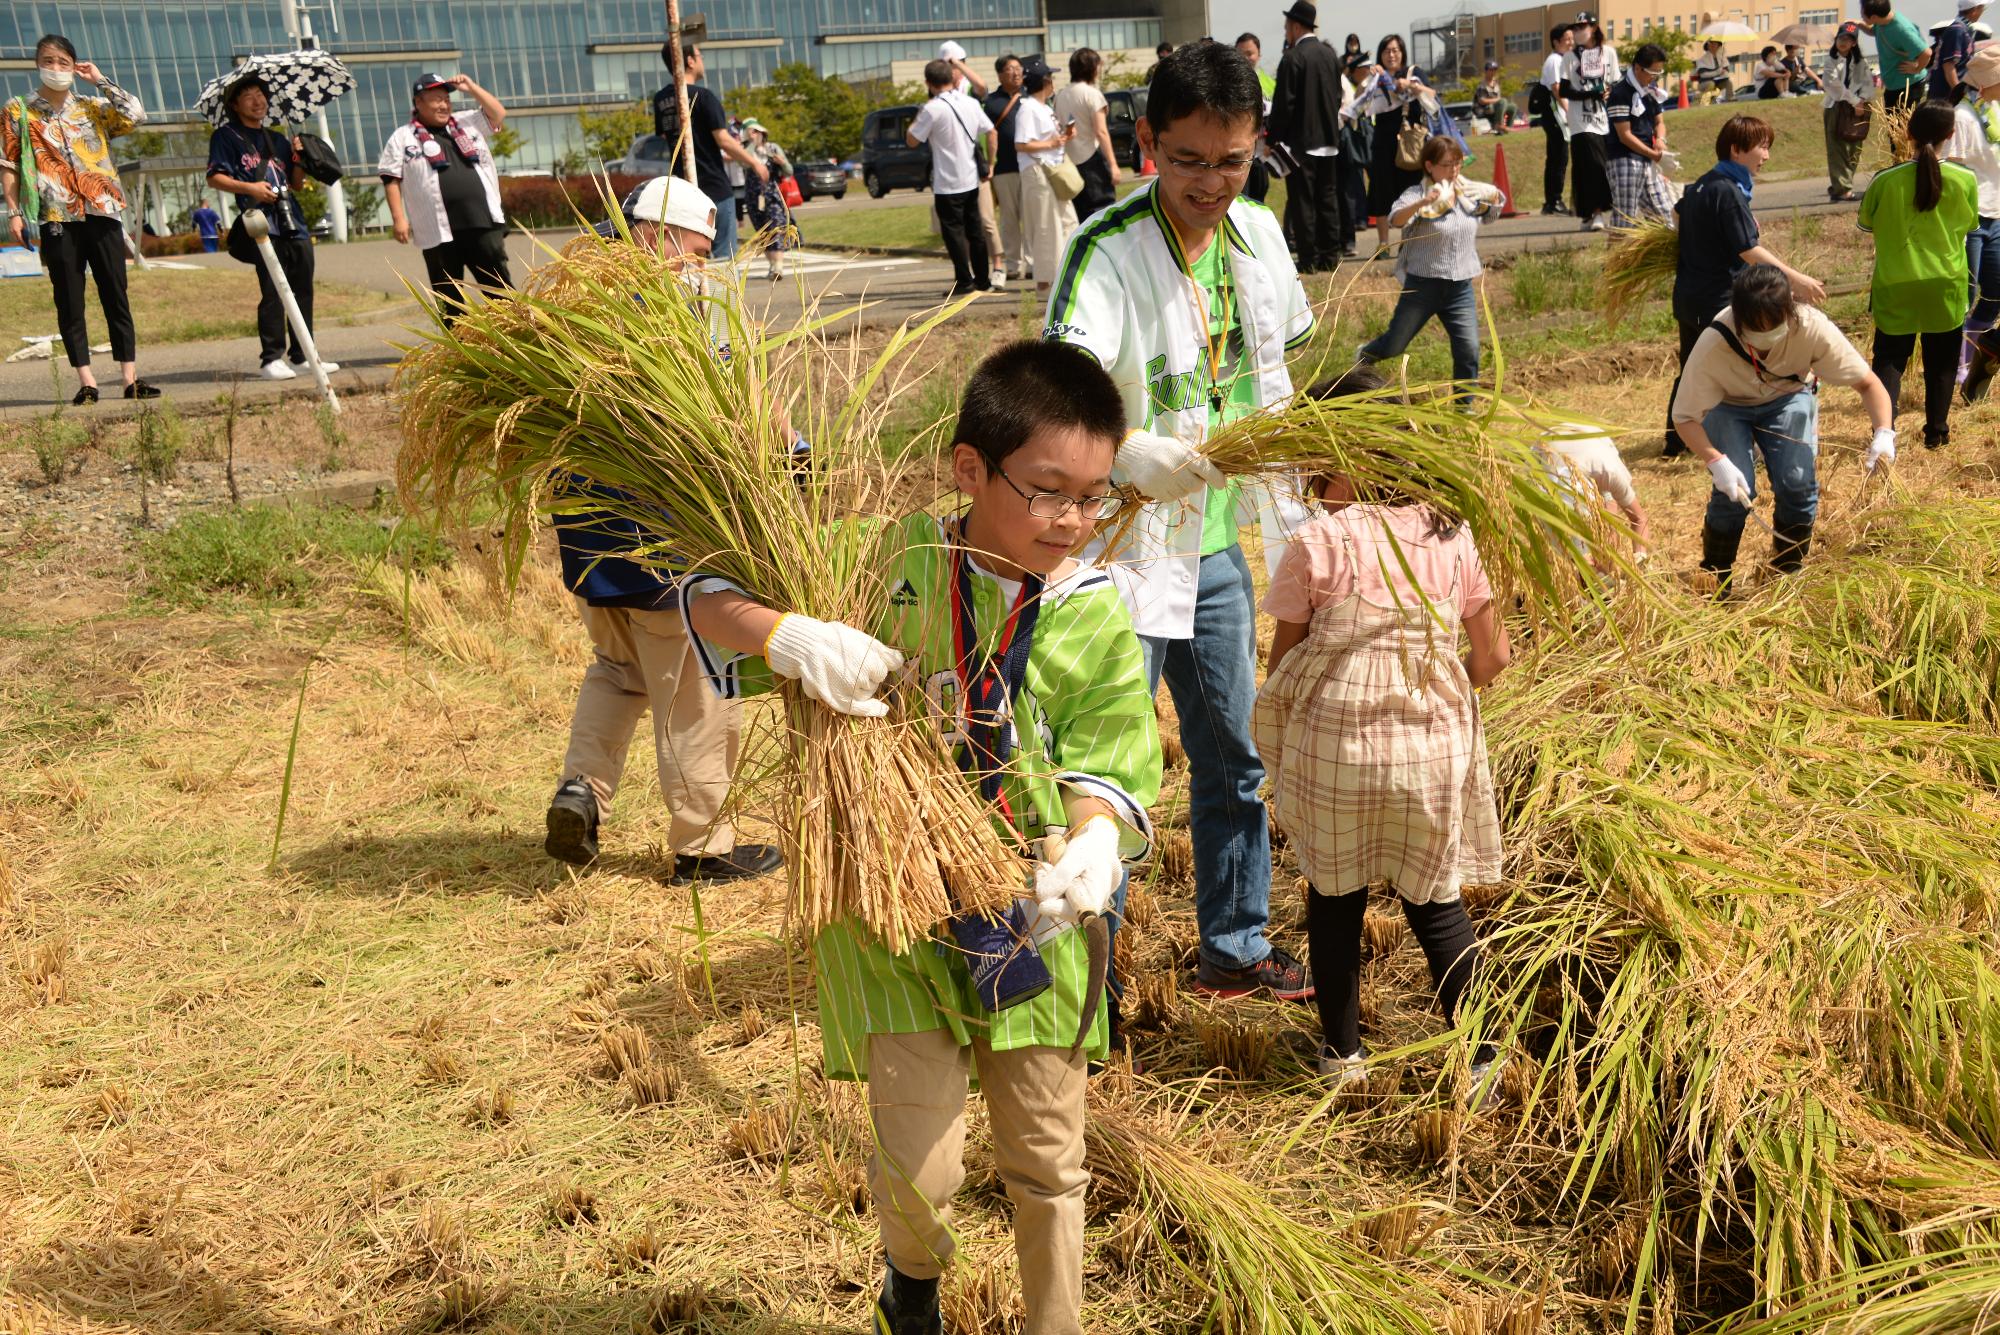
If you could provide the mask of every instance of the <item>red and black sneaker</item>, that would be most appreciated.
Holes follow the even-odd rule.
[[[1193,988],[1197,993],[1223,999],[1243,998],[1264,990],[1279,1000],[1306,1002],[1314,1000],[1316,993],[1308,968],[1281,948],[1274,945],[1269,956],[1246,968],[1230,969],[1215,965],[1205,959],[1197,966]]]

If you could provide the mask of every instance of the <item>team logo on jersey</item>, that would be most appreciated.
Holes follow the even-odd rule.
[[[914,607],[919,605],[920,600],[917,592],[910,581],[906,578],[890,596],[890,605],[897,607]]]

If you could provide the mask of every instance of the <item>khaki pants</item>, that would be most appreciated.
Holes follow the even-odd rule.
[[[720,816],[732,779],[740,735],[737,704],[721,699],[703,677],[679,612],[591,606],[579,599],[579,609],[596,653],[579,691],[562,775],[583,778],[596,794],[600,820],[608,818],[637,721],[651,707],[660,786],[671,816],[669,842],[677,855],[722,855],[734,850],[734,827]]]
[[[961,1184],[969,1056],[975,1060],[990,1114],[996,1167],[1014,1207],[1014,1235],[1026,1313],[1025,1335],[1080,1335],[1085,1190],[1090,1176],[1084,1165],[1085,1060],[1057,1047],[1035,1047],[995,1053],[984,1040],[975,1040],[970,1053],[942,1029],[916,1033],[870,1035],[869,1095],[877,1148],[870,1170],[871,1188],[888,1258],[898,1272],[917,1280],[940,1276],[956,1246],[949,1227],[950,1203]]]
[[[1036,277],[1038,291],[1049,287],[1057,275],[1064,246],[1077,224],[1072,202],[1058,200],[1039,165],[1024,161],[1021,168],[1023,216]]]
[[[995,202],[995,210],[1000,233],[1004,242],[1003,249],[993,253],[1004,256],[1004,266],[1009,277],[1025,277],[1024,256],[1026,251],[1024,229],[1022,193],[1022,173],[995,174],[990,183]],[[996,259],[996,267],[1000,267],[1002,261]]]

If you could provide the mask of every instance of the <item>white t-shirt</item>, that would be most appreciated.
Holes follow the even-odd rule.
[[[1552,51],[1545,59],[1540,80],[1549,90],[1552,95],[1559,97],[1564,56]]]
[[[1545,442],[1548,450],[1569,464],[1582,479],[1587,480],[1607,501],[1620,506],[1636,504],[1636,494],[1629,469],[1622,459],[1613,441],[1607,436],[1552,438]]]
[[[1971,170],[1977,179],[1978,209],[1981,219],[2000,218],[2000,147],[1988,134],[1985,117],[1989,114],[2000,123],[2000,106],[1990,106],[1974,96],[1956,106],[1954,131],[1945,148],[1945,156]]]
[[[932,163],[932,190],[934,195],[955,195],[978,191],[980,182],[975,152],[985,133],[995,129],[982,108],[973,100],[955,91],[948,90],[928,99],[910,126],[909,135],[919,142],[930,144]]]
[[[1076,132],[1066,151],[1071,160],[1078,163],[1086,162],[1098,152],[1099,144],[1096,134],[1096,113],[1108,106],[1104,94],[1093,84],[1071,83],[1056,93],[1052,101],[1054,117],[1058,125],[1073,117],[1076,122]]]
[[[1608,45],[1595,49],[1576,48],[1563,61],[1564,74],[1574,86],[1582,86],[1585,75],[1585,61],[1590,62],[1592,78],[1602,78],[1602,89],[1597,100],[1593,101],[1573,97],[1569,100],[1567,116],[1571,133],[1607,135],[1611,133],[1605,97],[1621,75],[1615,50]]]
[[[1014,124],[1015,141],[1019,145],[1031,141],[1044,141],[1054,138],[1058,131],[1058,123],[1051,108],[1039,98],[1024,97],[1017,108]],[[1059,147],[1035,152],[1024,148],[1019,149],[1019,156],[1046,166],[1059,166],[1065,161],[1064,148]]]

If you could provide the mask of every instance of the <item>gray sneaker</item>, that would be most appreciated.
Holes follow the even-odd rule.
[[[1466,1102],[1467,1111],[1479,1113],[1499,1094],[1508,1060],[1507,1056],[1488,1044],[1482,1044],[1475,1052],[1469,1071],[1470,1084]]]
[[[1365,1086],[1370,1074],[1365,1046],[1351,1056],[1341,1056],[1331,1044],[1322,1044],[1319,1049],[1317,1061],[1318,1074],[1329,1083],[1335,1092],[1355,1090]]]
[[[599,818],[595,793],[582,778],[569,778],[559,785],[546,814],[545,852],[551,857],[576,866],[588,865],[597,858],[599,849],[597,837]]]

